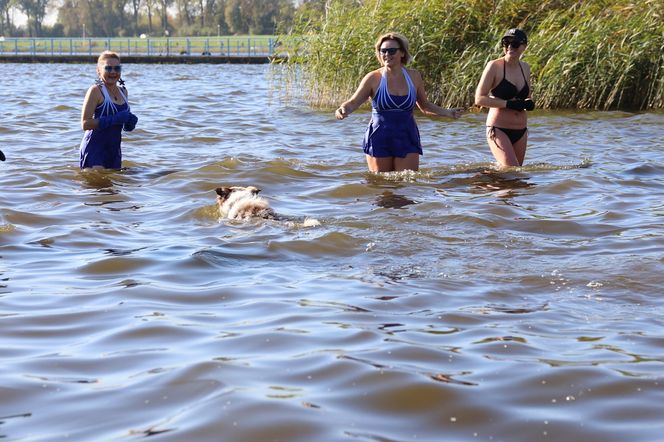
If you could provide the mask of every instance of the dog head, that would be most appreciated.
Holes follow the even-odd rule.
[[[258,195],[261,190],[253,186],[241,187],[243,186],[232,186],[230,187],[220,187],[215,190],[217,194],[217,203],[219,207],[219,211],[222,218],[237,219],[242,219],[246,220],[252,218],[274,219],[276,216],[270,207],[268,201]]]
[[[258,195],[261,190],[253,186],[244,187],[240,186],[232,186],[230,187],[220,187],[215,189],[218,196],[218,200],[222,203],[229,199],[232,194],[236,192],[240,192],[245,194],[254,196]]]
[[[284,219],[276,214],[271,208],[268,201],[265,198],[258,196],[261,190],[253,186],[227,186],[215,188],[217,203],[221,218],[236,220],[264,219],[277,220]],[[301,223],[296,224],[305,227],[312,227],[320,225],[319,220],[307,218]]]

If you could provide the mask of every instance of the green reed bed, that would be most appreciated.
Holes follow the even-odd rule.
[[[397,31],[409,38],[413,57],[412,66],[423,73],[430,99],[443,106],[472,106],[475,87],[487,62],[502,55],[498,42],[504,31],[512,27],[520,27],[529,34],[529,46],[523,59],[531,65],[534,96],[540,108],[621,109],[661,109],[664,105],[664,2],[657,0],[622,1],[614,0],[571,1],[567,0],[516,0],[504,1],[468,0],[330,0],[325,16],[318,20],[302,20],[291,31],[289,47],[289,62],[300,65],[302,70],[293,69],[288,81],[297,83],[312,105],[324,107],[336,105],[350,96],[365,73],[379,66],[373,51],[373,44],[379,35],[388,31]]]

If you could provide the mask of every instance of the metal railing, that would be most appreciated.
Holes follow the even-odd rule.
[[[210,56],[233,57],[260,57],[273,56],[275,52],[275,37],[245,37],[231,36],[221,37],[171,37],[149,38],[14,38],[0,37],[0,55],[43,56],[94,56],[105,50],[117,51],[121,56],[168,56],[199,57]]]

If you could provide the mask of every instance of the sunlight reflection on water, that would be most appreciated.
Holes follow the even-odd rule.
[[[338,123],[330,111],[313,110],[295,99],[285,103],[271,87],[270,66],[127,65],[125,77],[139,125],[123,142],[125,170],[117,172],[78,171],[79,114],[84,92],[93,79],[94,66],[4,64],[0,95],[6,117],[0,122],[1,148],[8,158],[0,166],[0,357],[0,436],[13,440],[119,440],[151,435],[170,440],[293,440],[580,440],[589,441],[658,440],[662,432],[662,262],[662,132],[664,117],[661,113],[591,112],[533,112],[526,167],[497,172],[485,145],[482,114],[470,114],[455,122],[417,117],[425,149],[420,173],[368,174],[360,148],[368,113],[363,110]],[[217,219],[214,188],[223,185],[257,185],[276,211],[288,219],[317,218],[323,225],[312,229],[281,221],[237,222]]]

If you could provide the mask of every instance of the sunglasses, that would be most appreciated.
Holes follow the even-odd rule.
[[[104,70],[106,73],[110,73],[114,71],[120,73],[122,70],[122,66],[120,65],[114,66],[110,66],[106,65],[108,66],[104,66]]]
[[[397,51],[401,49],[402,48],[380,48],[379,51],[383,54],[395,55]]]
[[[504,48],[513,47],[511,48],[518,49],[523,43],[517,40],[503,40],[501,43]]]

